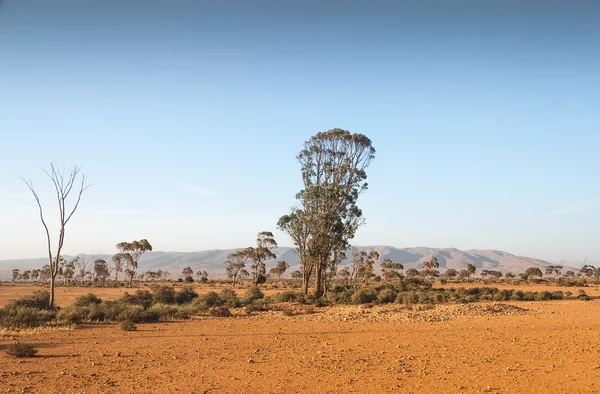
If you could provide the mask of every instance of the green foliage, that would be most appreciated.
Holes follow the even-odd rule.
[[[361,289],[354,293],[352,297],[352,304],[367,304],[372,302],[376,300],[378,296],[378,292],[372,288],[364,288],[366,289]]]
[[[151,287],[153,295],[153,299],[155,303],[170,304],[175,304],[175,289],[171,286],[164,286],[154,285]]]
[[[386,288],[379,292],[377,296],[377,301],[380,303],[391,303],[395,301],[397,297],[397,292],[392,289]]]
[[[247,289],[244,297],[246,302],[250,303],[256,300],[262,299],[264,298],[264,294],[258,287],[254,286],[252,286]]]
[[[273,296],[273,300],[276,302],[303,302],[306,300],[305,299],[304,295],[300,292],[296,292],[292,290],[285,290],[285,291],[278,293]]]
[[[21,307],[30,308],[41,310],[46,310],[50,309],[50,294],[48,291],[44,291],[38,290],[29,295],[23,296],[22,298],[14,300],[10,300],[6,306],[6,308],[17,308]]]
[[[0,309],[0,326],[8,328],[32,328],[42,326],[54,320],[57,314],[54,311],[22,306],[7,306],[4,308]]]
[[[5,352],[5,353],[11,356],[19,358],[26,358],[33,357],[37,354],[38,350],[34,348],[34,346],[30,344],[18,343],[9,344]]]
[[[120,301],[126,304],[139,305],[144,309],[148,309],[154,302],[153,298],[153,294],[146,290],[137,290],[132,296],[126,292]]]
[[[192,287],[186,286],[176,293],[174,299],[175,303],[180,304],[178,305],[189,303],[193,301],[194,299],[198,297],[198,294],[194,291]]]
[[[223,306],[223,301],[217,292],[212,291],[201,295],[197,297],[194,303],[200,308],[200,310],[206,311],[216,306]]]
[[[95,304],[96,305],[101,303],[103,301],[93,293],[88,293],[87,295],[81,296],[76,299],[73,305],[76,306],[87,306]]]
[[[236,308],[241,306],[241,303],[237,296],[237,293],[231,289],[225,288],[220,291],[220,296],[226,306],[230,308]]]

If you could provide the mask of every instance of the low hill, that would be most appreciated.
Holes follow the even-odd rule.
[[[426,247],[406,248],[397,248],[389,246],[365,246],[357,249],[368,251],[378,251],[381,260],[388,258],[395,262],[401,262],[406,269],[413,268],[420,269],[423,261],[434,256],[439,260],[441,273],[449,268],[464,269],[469,264],[474,264],[478,270],[487,269],[518,273],[522,272],[529,267],[545,267],[552,264],[543,260],[527,257],[513,255],[509,253],[496,250],[468,250],[464,251],[454,248],[430,248]],[[223,278],[225,275],[223,263],[227,256],[240,249],[230,249],[226,250],[211,250],[195,252],[149,252],[141,258],[139,268],[141,272],[160,269],[169,271],[175,276],[179,275],[184,268],[189,266],[195,271],[199,270],[207,271],[212,278]],[[46,258],[36,259],[0,260],[0,279],[10,279],[12,269],[17,268],[23,270],[39,268],[48,263]],[[291,264],[288,273],[299,268],[299,260],[293,248],[287,247],[281,247],[274,251],[277,256],[277,260],[283,260]],[[266,263],[269,268],[275,264],[275,259]],[[379,266],[375,266],[375,272],[379,274]],[[346,260],[342,265],[349,264]],[[106,259],[110,262],[110,255]],[[80,255],[88,258],[90,256]]]

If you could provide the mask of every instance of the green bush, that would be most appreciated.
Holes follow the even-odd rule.
[[[197,297],[194,303],[202,310],[206,311],[213,307],[218,306],[223,306],[223,301],[217,292],[212,291],[201,295]]]
[[[14,300],[10,300],[7,304],[5,308],[9,309],[22,307],[27,308],[31,308],[41,310],[46,310],[50,309],[50,294],[48,291],[44,291],[38,290],[29,295],[23,296],[22,298]]]
[[[258,287],[254,286],[252,286],[247,289],[244,297],[246,302],[250,303],[256,300],[262,299],[264,298],[264,294]]]
[[[141,306],[144,309],[148,309],[154,302],[153,298],[153,294],[146,290],[138,290],[132,295],[125,293],[121,300],[122,303]]]
[[[302,293],[293,291],[294,290],[287,290],[277,293],[273,296],[273,300],[276,302],[300,302],[300,300],[304,300],[304,296]]]
[[[58,322],[62,324],[80,324],[87,320],[89,313],[88,306],[79,306],[73,305],[59,310],[56,315]]]
[[[53,311],[23,306],[18,307],[12,306],[9,308],[8,306],[0,310],[0,326],[8,328],[33,328],[42,326],[54,320],[57,314]]]
[[[377,296],[377,301],[380,303],[391,303],[395,301],[397,296],[397,292],[392,289],[387,288],[382,290],[381,290]]]
[[[76,299],[73,305],[76,306],[83,307],[95,304],[95,305],[99,304],[103,301],[93,293],[88,293],[87,295],[81,296]]]
[[[366,289],[361,289],[353,294],[352,299],[352,303],[355,304],[367,304],[372,302],[376,300],[378,295],[377,291],[375,289],[369,288],[364,288]]]
[[[227,288],[225,288],[220,291],[220,296],[225,305],[230,308],[237,308],[241,306],[241,303],[237,296],[237,294],[234,290]]]
[[[175,303],[175,289],[171,286],[163,286],[155,285],[151,287],[153,295],[153,299],[155,303],[167,304],[171,304]]]
[[[198,297],[198,294],[194,291],[192,287],[188,286],[186,286],[176,293],[174,298],[176,303],[180,305],[183,304],[192,302],[194,299]]]

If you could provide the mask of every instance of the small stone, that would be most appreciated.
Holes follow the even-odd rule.
[[[252,364],[256,362],[252,359],[249,359],[247,362]]]

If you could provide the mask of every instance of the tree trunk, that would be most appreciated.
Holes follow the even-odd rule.
[[[50,275],[50,298],[49,305],[52,310],[54,308],[55,292],[55,277],[54,275]]]
[[[322,296],[322,264],[318,263],[316,267],[316,271],[315,273],[316,277],[315,282],[315,288],[314,295],[315,299],[320,299]]]

